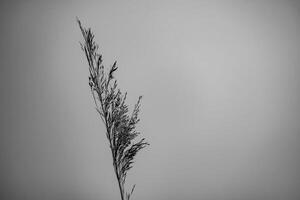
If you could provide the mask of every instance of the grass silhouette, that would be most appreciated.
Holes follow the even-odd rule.
[[[111,68],[106,72],[102,62],[102,55],[97,52],[99,47],[94,40],[94,35],[91,30],[91,28],[84,28],[78,18],[77,21],[84,39],[83,43],[80,43],[88,62],[89,76],[89,84],[95,105],[101,119],[105,126],[107,139],[108,139],[113,161],[113,166],[118,183],[121,199],[122,200],[130,200],[131,197],[135,188],[135,184],[129,192],[125,191],[125,184],[127,173],[132,167],[134,162],[134,158],[138,152],[149,144],[143,138],[137,142],[132,141],[141,133],[136,130],[136,126],[139,121],[138,112],[139,114],[142,95],[138,99],[138,100],[134,107],[133,112],[129,114],[128,106],[126,104],[126,99],[127,93],[122,94],[121,90],[118,87],[118,83],[114,76],[115,71],[118,69],[116,61],[114,62]]]

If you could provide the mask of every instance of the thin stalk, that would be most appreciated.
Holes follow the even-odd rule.
[[[120,178],[118,173],[116,164],[114,164],[114,168],[118,183],[121,197],[122,200],[124,200],[124,190],[123,186],[120,181]]]

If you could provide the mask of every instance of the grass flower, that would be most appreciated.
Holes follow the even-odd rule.
[[[144,138],[135,143],[134,140],[141,132],[136,131],[136,126],[140,119],[138,116],[140,109],[141,100],[142,96],[139,97],[137,102],[134,107],[133,111],[130,115],[126,101],[127,92],[122,93],[114,76],[115,71],[118,69],[117,62],[114,62],[111,68],[106,73],[102,61],[102,55],[98,53],[99,46],[95,43],[94,36],[90,28],[87,29],[82,26],[81,21],[77,19],[78,24],[84,39],[83,43],[81,43],[81,47],[85,54],[88,63],[89,77],[89,84],[94,102],[101,119],[105,126],[107,139],[108,139],[113,161],[113,166],[118,183],[121,197],[121,200],[130,200],[130,199],[135,188],[135,184],[129,192],[125,192],[125,184],[127,173],[132,167],[136,155],[140,150],[149,145]]]

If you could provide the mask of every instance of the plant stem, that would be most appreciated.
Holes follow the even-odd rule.
[[[124,191],[123,188],[121,184],[119,175],[117,171],[117,167],[115,163],[114,166],[115,166],[114,170],[115,168],[115,172],[118,182],[119,188],[121,196],[121,199],[124,200],[124,193],[123,195]]]

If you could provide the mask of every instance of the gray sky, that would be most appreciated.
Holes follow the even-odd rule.
[[[110,200],[119,198],[117,183],[114,176],[111,157],[101,121],[95,110],[89,89],[87,63],[79,45],[82,38],[75,20],[77,15],[84,25],[93,29],[106,65],[110,66],[117,59],[119,68],[116,76],[122,89],[128,91],[129,104],[133,105],[139,95],[143,95],[141,121],[138,128],[151,145],[137,156],[135,165],[128,175],[127,187],[137,184],[133,199],[153,200],[181,199],[230,200],[295,200],[300,198],[300,146],[299,68],[300,58],[300,5],[294,1],[116,1],[54,1],[50,2],[34,1],[8,1],[0,3],[1,36],[0,83],[1,87],[0,183],[1,199],[86,200],[106,199]]]

